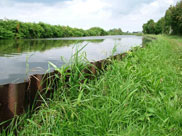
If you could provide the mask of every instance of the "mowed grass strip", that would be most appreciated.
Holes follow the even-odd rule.
[[[9,135],[13,135],[13,131],[17,131],[18,135],[38,135],[66,136],[64,135],[73,136],[84,135],[91,136],[115,136],[119,135],[126,136],[141,136],[145,135],[152,136],[159,136],[163,135],[176,136],[182,135],[182,56],[182,46],[179,46],[182,42],[181,38],[175,37],[161,36],[157,36],[157,40],[152,41],[144,48],[135,48],[133,52],[128,52],[128,54],[122,61],[112,60],[112,64],[108,66],[106,70],[97,78],[81,84],[79,82],[78,76],[70,81],[71,88],[66,88],[60,82],[60,89],[55,92],[53,99],[48,101],[48,104],[43,104],[38,112],[34,113],[31,118],[23,117],[19,118],[21,128],[14,127],[9,131]]]

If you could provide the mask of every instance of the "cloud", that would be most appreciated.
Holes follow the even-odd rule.
[[[129,30],[130,31],[141,31],[143,23],[152,18],[156,20],[163,16],[166,10],[171,4],[175,4],[178,0],[139,0],[141,1],[135,0],[99,0],[25,0],[14,0],[16,1],[8,0],[1,0],[0,3],[1,8],[0,9],[0,18],[19,19],[17,20],[28,22],[39,22],[39,21],[48,23],[53,24],[68,25],[72,27],[77,27],[87,29],[94,26],[98,26],[102,27],[106,29],[115,28],[121,28],[125,31]]]
[[[69,1],[67,0],[14,0],[17,2],[26,2],[30,3],[34,2],[43,3],[54,3],[62,1]]]
[[[171,0],[156,0],[149,3],[141,3],[140,6],[139,6],[132,10],[129,14],[123,15],[118,16],[117,18],[117,22],[122,22],[122,27],[120,28],[125,28],[126,30],[133,31],[141,31],[142,29],[142,25],[148,21],[150,19],[155,19],[153,20],[157,21],[162,17],[165,15],[165,11],[169,8],[170,5],[172,5],[176,4],[177,1]],[[118,25],[119,27],[119,24],[115,24]]]

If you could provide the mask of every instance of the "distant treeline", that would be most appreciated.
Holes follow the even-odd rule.
[[[80,29],[67,26],[53,25],[42,23],[43,22],[37,23],[28,23],[22,22],[15,20],[7,20],[9,19],[3,20],[1,18],[0,23],[0,39],[13,39],[30,38],[50,38],[69,37],[75,37],[94,36],[115,35],[119,35],[123,34],[122,30],[120,29],[114,29],[107,31],[99,27],[93,27],[87,30]]]
[[[148,34],[163,34],[161,33],[167,34],[182,35],[182,0],[179,2],[174,6],[170,6],[170,8],[166,11],[165,16],[161,18],[161,19],[157,21],[159,22],[154,22],[154,20],[150,19],[147,23],[143,25],[143,33]]]

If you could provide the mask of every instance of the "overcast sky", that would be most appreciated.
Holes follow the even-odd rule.
[[[56,24],[63,25],[80,28],[87,29],[94,26],[98,26],[103,28],[107,30],[113,28],[120,28],[124,31],[142,31],[142,27],[143,23],[146,23],[149,19],[153,19],[156,21],[164,15],[166,10],[171,5],[175,5],[178,0],[0,0],[0,18],[2,19],[6,18],[11,19],[15,19],[26,22],[39,22],[39,21],[51,24]]]

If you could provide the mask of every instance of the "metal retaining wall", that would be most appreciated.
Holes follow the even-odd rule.
[[[36,97],[37,92],[44,93],[46,88],[47,84],[54,82],[55,78],[55,74],[60,74],[56,71],[52,71],[54,72],[43,74],[38,74],[30,76],[29,81],[21,83],[16,84],[12,84],[0,85],[0,123],[11,119],[16,115],[20,115],[24,113],[29,106],[33,106],[32,105],[35,100],[41,99],[38,97]],[[92,65],[89,68],[89,72],[90,70],[92,74],[96,74],[98,69],[99,70],[102,69],[104,65],[108,64],[109,60],[107,59],[103,60],[94,62],[91,62]],[[118,59],[122,59],[125,55],[126,54],[121,54],[119,55],[114,56],[111,58]],[[50,96],[50,92],[52,91],[48,91],[47,96],[48,97]],[[6,126],[9,124],[7,123],[3,125]],[[88,72],[87,70],[83,72]],[[56,88],[56,83],[55,86]]]

